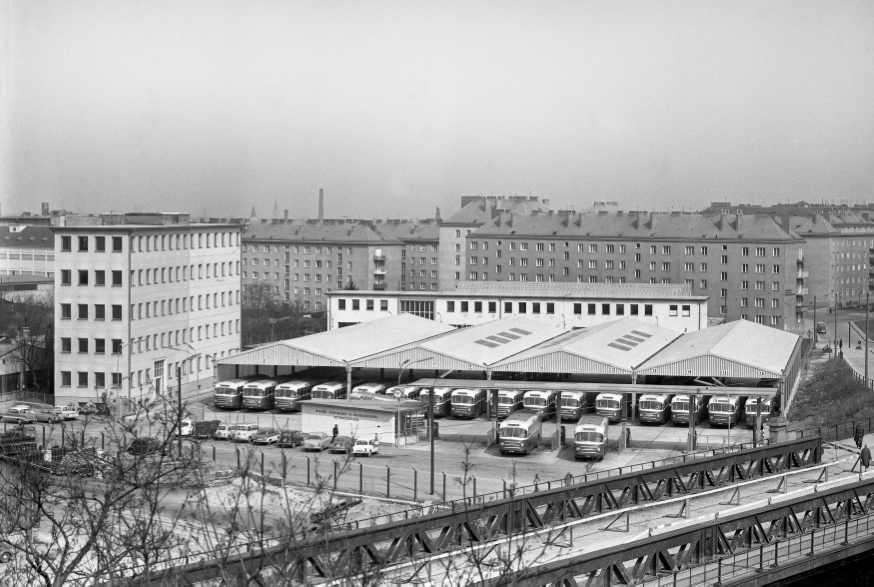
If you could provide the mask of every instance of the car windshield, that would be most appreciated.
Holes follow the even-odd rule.
[[[458,395],[452,397],[453,403],[462,404],[471,404],[475,402],[472,396]]]
[[[545,406],[547,402],[546,398],[536,397],[530,397],[525,399],[524,403],[526,405],[541,406]]]
[[[498,399],[498,403],[507,405],[508,404],[515,404],[516,402],[515,398],[509,397],[499,397]]]
[[[575,433],[575,442],[584,442],[599,443],[603,442],[604,436],[600,433],[592,431],[583,431]]]
[[[370,444],[370,441],[366,440],[358,440],[357,442],[356,440],[356,445],[366,445]]]
[[[596,407],[607,408],[619,408],[619,401],[611,399],[601,399],[596,401]]]
[[[322,436],[317,434],[312,434],[307,437],[308,440],[321,440],[322,438]]]
[[[501,429],[500,434],[501,438],[527,438],[528,434],[527,430],[523,428],[519,427],[506,427]]]

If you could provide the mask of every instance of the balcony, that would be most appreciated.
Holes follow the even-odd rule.
[[[374,252],[373,259],[376,261],[385,261],[386,259],[385,255],[381,249],[376,249]]]
[[[373,273],[375,275],[386,275],[387,271],[384,267],[378,267],[374,268]]]
[[[796,291],[796,296],[803,296],[808,295],[809,288],[805,287],[798,287]]]
[[[385,290],[387,286],[386,287],[386,283],[383,282],[373,283],[373,289],[376,290]]]
[[[809,276],[809,271],[805,271],[799,270],[797,273],[796,278],[799,279],[807,279]]]

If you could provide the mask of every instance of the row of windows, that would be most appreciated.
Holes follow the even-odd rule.
[[[93,307],[93,319],[97,321],[102,321],[106,319],[106,305],[102,304],[95,304]],[[72,320],[72,304],[68,303],[60,303],[61,311],[61,320]],[[77,304],[78,320],[89,320],[89,304]],[[111,315],[113,321],[119,321],[123,319],[122,314],[122,305],[111,305]]]
[[[131,286],[139,286],[163,283],[169,283],[199,279],[240,275],[240,262],[221,262],[182,266],[148,269],[131,270]]]
[[[77,270],[77,285],[82,286],[88,286],[90,281],[89,278],[91,272],[87,270]],[[95,286],[106,286],[106,271],[102,270],[93,271],[94,275],[93,282]],[[66,286],[72,285],[72,271],[68,269],[60,269],[61,281],[61,285]],[[122,286],[122,272],[119,270],[110,270],[112,286],[117,287]]]
[[[128,344],[130,353],[135,354],[165,348],[176,345],[185,344],[230,335],[238,334],[240,330],[240,321],[238,319],[219,322],[178,330],[132,338]]]
[[[143,252],[211,248],[238,245],[239,234],[228,232],[206,232],[208,233],[165,235],[151,235],[132,237],[132,252]],[[86,252],[91,250],[91,241],[93,238],[93,252],[106,252],[106,236],[76,236],[77,252]],[[123,237],[114,235],[111,239],[112,252],[123,252]],[[61,236],[61,250],[65,252],[72,252],[73,236]]]
[[[88,354],[91,347],[93,350],[94,354],[105,354],[107,347],[106,343],[108,339],[98,338],[93,339],[93,346],[90,345],[89,338],[77,338],[77,352],[80,354]],[[61,337],[61,353],[68,354],[72,352],[72,339],[67,337]],[[122,351],[122,339],[111,339],[111,350],[112,354],[120,354]]]
[[[107,373],[103,372],[94,372],[94,386],[101,389],[106,387],[106,377]],[[76,372],[77,378],[77,387],[82,388],[87,388],[89,384],[89,372]],[[72,372],[68,371],[61,371],[61,387],[72,387]],[[111,377],[112,386],[119,388],[121,385],[121,373],[114,372],[109,374]]]
[[[375,302],[378,300],[369,299],[365,299],[365,309],[372,312],[375,308]],[[360,299],[351,299],[351,310],[360,310],[361,308]],[[347,300],[342,298],[338,300],[338,310],[347,310]],[[379,307],[380,311],[388,311],[388,300],[379,300]]]
[[[608,254],[616,253],[625,254],[627,249],[626,244],[605,244],[591,243],[587,245],[583,243],[577,243],[577,252],[581,253],[586,252],[594,254],[602,251]],[[672,245],[649,245],[648,249],[650,254],[657,254],[668,255],[672,254]],[[697,252],[701,255],[707,256],[709,252],[709,246],[684,246],[684,255],[693,255]],[[555,252],[558,244],[554,242],[547,243],[536,242],[533,250],[540,252],[546,251]],[[469,250],[489,250],[489,241],[469,241],[468,246]],[[509,241],[508,246],[511,251],[516,250],[525,251],[529,251],[529,242],[523,242]],[[756,257],[766,257],[767,247],[754,247]],[[771,252],[771,257],[781,257],[781,249],[777,247],[772,247]],[[741,248],[741,256],[749,256],[752,248],[745,246]],[[635,243],[634,250],[641,250],[643,246],[639,243]],[[721,251],[728,251],[728,245],[721,245]],[[569,248],[570,242],[564,240],[564,248]],[[502,245],[502,241],[496,241],[498,247]]]
[[[130,310],[132,320],[184,313],[191,311],[208,309],[230,306],[240,303],[240,290],[234,292],[218,292],[196,296],[196,305],[194,296],[132,304]]]
[[[767,316],[769,315],[754,315],[754,321],[759,324],[769,324],[773,326],[778,326],[781,322],[781,316],[777,315]],[[724,306],[720,306],[720,314],[725,316],[728,312],[728,307],[723,305]],[[741,314],[740,317],[743,320],[750,320],[749,315],[745,314]]]
[[[77,236],[77,242],[78,246],[77,251],[81,252],[85,252],[89,251],[91,237],[87,236]],[[94,252],[106,252],[106,236],[95,236],[93,248]],[[123,252],[123,240],[121,236],[113,236],[111,239],[112,252]],[[61,236],[61,250],[64,252],[71,252],[72,248],[73,236]]]
[[[293,254],[301,254],[301,250],[305,254],[314,254],[318,255],[323,254],[332,254],[333,247],[329,246],[299,246],[283,245],[286,252],[286,262],[293,249]],[[244,244],[242,248],[243,253],[252,251],[254,253],[260,252],[271,253],[271,245],[248,244]],[[273,253],[279,253],[279,245],[272,245]],[[347,254],[352,255],[354,250],[350,247],[346,247]],[[337,247],[338,254],[342,254],[343,247]]]
[[[437,291],[437,283],[418,283],[418,290],[428,290]],[[410,283],[409,290],[417,290],[417,283]],[[406,290],[402,286],[402,291]]]

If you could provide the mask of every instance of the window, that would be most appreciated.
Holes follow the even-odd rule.
[[[722,272],[721,271],[720,276],[721,281],[727,281],[728,279],[728,273],[726,272]]]
[[[662,265],[662,271],[670,271],[670,263],[668,262],[663,262]]]
[[[701,246],[700,249],[700,254],[703,255],[707,255],[708,251],[708,247],[706,246]]]
[[[346,300],[344,299],[338,299],[338,309],[341,310],[345,310],[346,308]]]
[[[685,255],[693,255],[695,247],[693,246],[685,246]]]
[[[748,273],[749,271],[749,265],[747,264],[742,264],[742,273]]]
[[[78,378],[77,384],[80,388],[88,386],[88,372],[77,372],[77,380]]]
[[[518,305],[518,312],[521,313],[527,313],[527,303],[525,302],[519,302]]]
[[[88,304],[78,304],[78,320],[88,320]]]
[[[474,312],[477,313],[482,313],[482,302],[480,301],[475,301],[474,304]]]
[[[780,255],[780,249],[777,247],[776,247],[772,249],[772,256],[775,257],[779,257]]]
[[[122,306],[113,304],[112,307],[112,321],[118,321],[122,320]],[[163,301],[162,306],[163,308]]]
[[[598,245],[596,244],[590,244],[589,247],[589,253],[597,253],[598,251]]]
[[[623,304],[616,304],[616,315],[625,315],[625,305]]]
[[[101,236],[95,236],[95,251],[100,252],[105,252],[105,237]]]
[[[512,313],[512,302],[504,302],[504,313],[508,314]]]
[[[727,314],[727,306],[723,305],[721,306],[720,307],[720,314],[723,315]]]
[[[587,306],[587,314],[590,315],[596,315],[596,304],[594,303],[588,303]]]
[[[537,302],[532,302],[532,313],[535,314],[540,314],[541,312],[541,304]]]
[[[639,313],[639,308],[638,304],[630,304],[630,315],[638,315]]]
[[[758,324],[765,324],[765,316],[757,315],[755,318],[755,322]]]
[[[727,264],[728,262],[728,256],[726,255],[721,255],[721,263],[723,264]]]
[[[488,303],[488,312],[491,313],[496,313],[497,311],[497,302],[491,301],[489,302]]]
[[[447,313],[454,313],[455,311],[455,302],[453,301],[447,301]]]
[[[71,236],[61,236],[61,250],[64,252],[71,252]]]
[[[763,264],[756,264],[756,270],[755,268],[756,273],[765,273],[765,265]]]
[[[71,338],[66,337],[62,337],[64,338],[61,338],[61,352],[64,353],[71,353]]]
[[[701,281],[700,279],[699,285],[701,289],[707,289],[707,280],[702,279]]]
[[[757,307],[761,308],[765,307],[764,298],[756,298],[755,301],[755,307]]]
[[[771,302],[771,308],[778,308],[779,306],[779,300],[777,299],[772,299]]]
[[[416,300],[400,300],[400,313],[408,313],[432,320],[434,319],[434,301]]]
[[[772,273],[775,274],[779,274],[780,272],[780,265],[776,264],[775,263],[772,267]]]
[[[60,273],[61,273],[61,284],[64,285],[71,285],[71,272],[70,270],[62,269]]]
[[[744,280],[744,281],[741,282],[741,288],[742,290],[746,290],[749,289],[749,281]]]
[[[95,320],[101,321],[105,320],[105,305],[101,304],[94,305],[95,313]]]
[[[78,270],[78,285],[83,286],[87,286],[89,282],[88,275],[88,270]]]
[[[386,300],[380,300],[380,310],[383,311],[388,311],[388,301]]]
[[[645,304],[644,307],[644,315],[648,316],[652,316],[653,314],[653,308],[652,304]]]
[[[588,262],[588,268],[591,269],[597,269],[597,260],[590,259]]]
[[[772,283],[771,291],[779,291],[779,282],[775,281]]]
[[[122,252],[122,237],[117,236],[113,236],[115,237],[112,237],[112,251],[115,252]]]
[[[694,263],[684,263],[684,271],[694,271]]]
[[[576,315],[581,315],[582,313],[582,304],[580,303],[574,303],[573,306],[573,313]]]
[[[748,305],[748,298],[744,297],[745,298],[740,298],[740,303],[741,307],[747,307]]]
[[[691,306],[689,305],[682,305],[682,316],[689,317],[691,314]]]
[[[112,286],[122,286],[122,272],[119,270],[112,270]]]
[[[360,310],[360,300],[356,299],[352,299],[352,310],[356,310],[354,311]]]
[[[554,303],[546,303],[546,314],[553,314],[555,313],[554,308]]]
[[[655,271],[657,267],[657,265],[655,261],[651,261],[649,264],[649,270],[651,271]]]
[[[749,256],[749,247],[742,247],[742,255],[745,256]]]
[[[524,242],[523,242],[521,243],[520,244],[520,251],[527,251],[528,249],[528,243]]]
[[[723,298],[727,297],[727,289],[720,289],[720,297],[724,297]]]
[[[779,316],[772,316],[770,317],[771,321],[771,325],[776,326],[780,325],[779,324],[780,318]]]
[[[88,251],[88,237],[86,236],[82,236],[78,237],[78,251]]]
[[[105,354],[105,339],[99,338],[95,340],[95,354]]]
[[[674,316],[674,317],[678,315],[678,307],[679,306],[671,304],[673,305],[669,305],[669,316]]]
[[[671,252],[671,247],[669,246],[662,246],[662,254],[665,255],[669,255]]]
[[[62,319],[71,319],[71,304],[65,303],[67,304],[61,304],[61,311]]]
[[[366,299],[366,310],[369,311],[373,311],[374,309],[374,300],[370,299]]]
[[[765,251],[766,251],[765,247],[756,247],[756,250],[755,255],[758,257],[764,257],[766,253]]]
[[[708,268],[707,263],[701,263],[700,266],[700,271],[705,272],[709,269]]]

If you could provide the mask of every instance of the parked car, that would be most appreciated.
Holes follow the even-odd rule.
[[[10,562],[15,556],[15,551],[13,547],[8,543],[4,541],[0,541],[0,563],[4,564]]]
[[[154,438],[150,437],[141,437],[133,440],[127,450],[129,454],[137,456],[161,453],[163,449],[161,442]]]
[[[279,442],[276,444],[280,447],[290,447],[292,448],[303,445],[305,437],[302,432],[295,430],[286,430],[281,432]]]
[[[366,455],[368,457],[374,454],[378,454],[379,450],[378,442],[373,439],[357,439],[352,449],[352,454],[358,456]]]
[[[87,415],[97,414],[98,410],[96,406],[91,402],[80,402],[78,412],[78,414]]]
[[[220,423],[217,428],[214,434],[214,438],[218,440],[220,439],[229,440],[235,429],[235,425],[231,424],[224,423]]]
[[[37,422],[56,423],[61,422],[65,420],[62,410],[58,408],[44,408],[36,411],[35,414]]]
[[[331,445],[331,437],[322,431],[308,434],[303,444],[303,449],[306,451],[322,451]]]
[[[193,418],[183,418],[180,423],[178,428],[181,436],[189,436],[193,435],[195,428],[195,424]]]
[[[204,421],[196,422],[194,434],[195,438],[200,439],[208,439],[215,438],[218,429],[223,423],[219,420],[211,420],[209,421]]]
[[[37,421],[36,414],[31,410],[30,406],[12,406],[7,412],[3,414],[1,420],[6,423],[32,423]]]
[[[258,424],[237,424],[233,432],[233,435],[228,438],[234,442],[248,442],[254,434],[258,432]]]
[[[337,436],[334,440],[330,447],[330,451],[333,453],[342,452],[347,454],[351,452],[353,445],[354,441],[351,437],[345,436]]]
[[[273,428],[261,428],[256,433],[251,436],[250,441],[254,444],[270,444],[277,443],[280,438],[280,431]]]
[[[73,420],[78,419],[79,411],[75,405],[71,404],[66,406],[62,406],[60,409],[63,415],[65,420]]]

